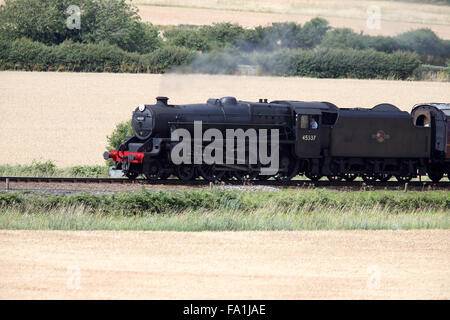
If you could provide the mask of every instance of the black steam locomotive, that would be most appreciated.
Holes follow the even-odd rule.
[[[356,108],[339,108],[330,102],[270,101],[261,99],[257,102],[238,101],[233,97],[224,97],[220,99],[209,99],[206,104],[170,105],[167,97],[158,97],[155,105],[141,105],[133,112],[132,127],[135,135],[128,138],[117,150],[104,153],[105,159],[113,159],[117,168],[132,180],[141,175],[150,180],[163,179],[173,176],[183,180],[202,178],[210,181],[234,179],[240,180],[265,179],[289,180],[298,175],[304,175],[314,181],[326,176],[330,181],[346,180],[351,181],[360,176],[365,182],[386,181],[395,176],[398,181],[405,182],[418,176],[427,175],[436,183],[445,175],[450,178],[450,104],[440,103],[417,104],[409,114],[390,104],[380,104],[370,109]],[[172,158],[171,151],[180,140],[174,140],[171,134],[178,128],[195,134],[195,121],[201,121],[203,132],[212,128],[224,133],[230,129],[277,131],[278,153],[278,170],[270,175],[262,174],[266,165],[259,160],[251,162],[250,141],[246,139],[242,145],[247,147],[244,156],[237,163],[226,161],[225,157],[237,156],[238,149],[223,154],[223,161],[213,163],[195,162],[175,164]],[[268,134],[267,138],[268,144],[273,143],[274,135]],[[204,149],[209,142],[202,141],[199,147]],[[218,141],[225,145],[227,139]]]

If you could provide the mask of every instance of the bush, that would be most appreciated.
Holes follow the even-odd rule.
[[[106,42],[101,42],[98,44],[84,44],[73,42],[69,40],[57,46],[53,46],[58,59],[58,64],[62,65],[74,71],[88,71],[101,72],[105,71],[114,72],[120,72],[120,66],[124,63],[130,65],[139,63],[139,55],[127,52]]]
[[[176,46],[183,47],[194,50],[199,51],[208,51],[211,47],[211,45],[204,34],[202,34],[196,29],[174,28],[165,32],[164,31],[164,35],[167,39],[167,43],[172,46]]]
[[[443,66],[445,61],[450,55],[450,40],[441,40],[431,29],[422,29],[406,32],[395,37],[375,36],[370,36],[358,34],[347,28],[339,28],[331,31],[327,32],[320,44],[321,47],[330,48],[339,48],[344,49],[349,48],[361,50],[366,49],[373,49],[377,51],[388,53],[392,53],[396,51],[408,51],[418,53],[421,57],[423,63],[435,63]]]
[[[405,79],[413,74],[412,73],[420,64],[420,60],[416,54],[405,52],[396,52],[392,54],[383,53],[372,50],[336,49],[318,49],[316,50],[284,50],[268,55],[259,55],[256,59],[262,70],[275,75],[301,76],[325,78],[342,78],[346,77],[361,78],[388,78]]]
[[[223,47],[227,45],[235,43],[244,36],[244,28],[238,24],[224,23],[217,23],[210,26],[205,26],[200,29],[200,34],[204,36],[211,44],[211,47]]]
[[[279,23],[274,23],[270,26],[264,27],[257,27],[254,29],[244,30],[243,34],[235,40],[234,44],[238,47],[245,51],[255,51],[253,50],[266,51],[277,50],[283,48],[313,48],[319,44],[329,28],[327,20],[320,18],[315,18],[306,23],[303,27],[299,24],[293,22]]]
[[[71,176],[78,177],[95,177],[95,178],[99,177],[108,176],[108,168],[109,167],[96,165],[97,166],[77,166],[70,168],[70,170]]]
[[[57,60],[55,53],[52,47],[47,46],[41,43],[32,41],[28,39],[20,39],[13,41],[9,48],[9,54],[4,56],[7,56],[6,60],[11,62],[15,64],[19,63],[24,65],[25,69],[30,68],[32,69],[31,65],[40,65],[42,69],[47,70],[49,66],[51,66],[55,64]]]
[[[339,192],[322,189],[297,191],[285,190],[277,192],[269,191],[249,191],[245,192],[225,190],[197,190],[166,192],[162,191],[151,192],[144,190],[133,193],[121,193],[109,195],[97,195],[86,193],[67,196],[43,195],[25,195],[17,193],[0,193],[0,208],[26,210],[30,212],[36,212],[43,209],[73,207],[82,206],[88,212],[100,212],[104,214],[135,215],[162,213],[176,213],[197,210],[212,210],[229,211],[254,212],[258,209],[266,209],[270,212],[306,214],[317,210],[321,211],[326,210],[333,213],[354,210],[360,213],[372,208],[380,212],[388,210],[389,213],[404,212],[411,214],[418,211],[430,214],[430,210],[436,210],[448,211],[450,207],[450,199],[446,196],[445,191],[411,192],[406,193],[394,191],[365,191]]]
[[[182,47],[170,46],[165,46],[150,54],[142,56],[141,60],[141,64],[149,64],[154,72],[163,73],[170,69],[172,67],[190,63],[194,56],[193,52],[190,50]]]
[[[56,166],[53,162],[48,160],[44,162],[33,160],[32,165],[14,165],[16,166],[8,165],[0,165],[0,175],[3,176],[52,176],[57,173],[58,170]]]
[[[410,31],[406,32],[395,37],[401,49],[406,50],[413,51],[421,55],[428,54],[438,56],[446,56],[450,55],[450,52],[446,51],[443,41],[431,30],[427,28],[426,29],[422,29]]]
[[[192,59],[194,55],[190,50],[182,47],[175,47],[165,46],[149,54],[142,55],[125,51],[116,46],[112,45],[105,41],[95,44],[90,43],[86,44],[75,42],[68,40],[58,45],[47,46],[41,43],[22,38],[11,43],[4,41],[0,41],[0,47],[5,49],[0,56],[0,69],[19,69],[41,71],[66,71],[89,72],[129,72],[133,73],[142,72],[153,73],[160,72],[165,72],[173,66],[188,64]]]
[[[111,135],[112,136],[107,136],[107,140],[108,144],[107,146],[107,150],[116,150],[121,144],[125,142],[125,137],[128,136],[133,136],[134,134],[131,125],[131,120],[127,120],[129,121],[122,122],[116,125],[116,127]]]

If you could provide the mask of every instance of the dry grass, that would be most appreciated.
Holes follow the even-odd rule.
[[[442,37],[450,40],[450,6],[424,4],[420,3],[410,3],[395,1],[319,0],[249,0],[244,2],[235,0],[147,0],[138,0],[133,2],[139,6],[140,13],[144,21],[149,21],[156,25],[187,24],[201,25],[217,22],[235,22],[247,27],[253,27],[259,25],[266,25],[273,22],[292,21],[303,23],[316,16],[327,18],[333,27],[347,27],[373,35],[393,35],[413,29],[429,27]],[[369,29],[366,24],[368,16],[367,10],[370,5],[380,6],[381,12],[381,29]]]
[[[0,72],[0,148],[3,156],[0,163],[7,164],[30,164],[33,159],[52,160],[59,166],[87,165],[103,164],[102,154],[106,144],[106,135],[110,134],[117,123],[129,119],[134,108],[141,103],[152,103],[157,95],[169,95],[171,103],[192,103],[205,101],[209,98],[233,95],[240,99],[253,100],[260,98],[331,101],[341,107],[370,107],[383,102],[393,103],[405,110],[410,110],[414,103],[436,101],[450,102],[450,83],[344,79],[340,80],[325,79],[199,75],[100,74],[75,73]]]

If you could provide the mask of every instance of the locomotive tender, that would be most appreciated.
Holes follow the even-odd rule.
[[[427,175],[436,183],[446,174],[450,180],[450,103],[429,103],[416,105],[410,114],[390,104],[380,104],[370,109],[354,108],[339,108],[330,102],[311,102],[280,100],[268,102],[266,98],[256,102],[238,101],[233,97],[224,97],[220,99],[208,99],[206,104],[170,105],[167,97],[158,97],[155,105],[140,105],[132,114],[132,125],[134,136],[130,137],[115,151],[105,152],[104,158],[114,160],[116,167],[132,180],[142,174],[149,180],[165,179],[172,175],[184,180],[191,180],[200,177],[209,181],[232,179],[245,180],[258,179],[263,180],[273,177],[279,180],[288,180],[298,175],[304,175],[314,181],[326,176],[330,181],[346,180],[351,181],[360,176],[365,182],[386,181],[395,176],[398,181],[406,182],[418,176]],[[277,130],[279,158],[277,172],[272,175],[265,175],[260,172],[266,166],[259,161],[250,163],[249,142],[245,142],[246,150],[245,159],[237,163],[226,161],[210,164],[202,163],[174,164],[171,158],[171,151],[178,142],[171,139],[171,132],[181,128],[193,133],[195,121],[201,121],[203,131],[213,128],[225,133],[226,129],[266,129],[268,133]],[[267,142],[273,143],[270,134]],[[201,147],[205,147],[207,143],[203,140]],[[238,150],[232,150],[236,156]]]

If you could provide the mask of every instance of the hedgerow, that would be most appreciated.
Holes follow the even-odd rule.
[[[344,77],[365,78],[390,78],[401,79],[412,78],[420,63],[445,66],[450,58],[450,40],[442,40],[430,29],[412,30],[394,37],[364,35],[345,28],[331,28],[325,19],[314,18],[302,25],[293,22],[279,23],[247,29],[237,24],[221,23],[204,26],[174,26],[156,27],[141,21],[136,7],[124,0],[76,0],[72,1],[50,0],[7,0],[0,7],[0,70],[108,72],[149,73],[163,73],[181,65],[184,72],[220,73],[237,74],[240,65],[250,65],[257,68],[259,74],[340,78]],[[79,6],[81,13],[81,29],[66,27],[68,15],[67,10],[69,5]],[[421,79],[426,73],[421,72],[417,79]]]
[[[163,191],[152,192],[144,190],[133,193],[121,193],[109,195],[99,195],[84,193],[69,196],[36,194],[32,195],[26,195],[18,193],[0,193],[0,209],[15,209],[28,211],[72,207],[83,207],[85,211],[94,213],[99,212],[106,214],[133,215],[182,212],[189,210],[225,210],[251,212],[258,209],[271,208],[276,212],[315,210],[319,208],[342,211],[347,208],[365,210],[373,208],[395,212],[438,210],[450,211],[450,198],[445,191],[419,192],[383,191],[341,192],[319,189],[320,190],[284,191],[252,191],[244,192],[224,190],[196,190],[167,192]]]

